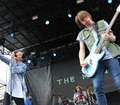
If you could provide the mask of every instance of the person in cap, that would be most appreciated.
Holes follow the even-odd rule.
[[[25,105],[32,105],[32,93],[29,93],[28,97],[24,100]]]

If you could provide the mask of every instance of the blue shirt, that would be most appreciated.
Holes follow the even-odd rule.
[[[32,105],[32,101],[28,96],[24,101],[25,105]]]
[[[23,78],[25,74],[27,66],[26,67],[26,63],[25,65],[22,61],[19,63],[17,65],[15,61],[13,61],[12,68],[11,67],[11,60],[0,53],[0,60],[7,64],[8,66],[9,64],[9,68],[10,72],[13,72],[9,74],[10,76],[9,77],[9,81],[7,87],[10,92],[11,90],[11,74],[16,74],[20,81],[22,86],[22,90],[26,91],[27,93],[27,89],[23,81]],[[14,84],[13,81],[13,77],[12,79],[12,89]]]

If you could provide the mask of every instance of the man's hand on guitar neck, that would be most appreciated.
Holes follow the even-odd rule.
[[[106,34],[102,34],[102,39],[106,41],[110,41],[113,42],[117,39],[116,38],[111,31],[110,33],[109,31],[109,34],[105,33]]]
[[[111,37],[109,34],[102,34],[102,39],[106,41],[111,41],[112,38]]]
[[[88,62],[80,61],[80,65],[83,67],[84,71],[86,66],[87,66]]]

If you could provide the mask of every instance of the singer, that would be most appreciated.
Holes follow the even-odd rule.
[[[8,83],[6,89],[4,97],[3,105],[9,105],[13,104],[11,102],[13,99],[17,105],[24,105],[24,96],[23,91],[26,91],[27,93],[27,89],[23,81],[23,78],[25,74],[27,66],[22,61],[24,58],[25,57],[23,52],[22,51],[18,51],[16,54],[16,55],[13,53],[11,53],[11,60],[0,53],[0,60],[7,64],[8,65],[9,65],[10,74]]]

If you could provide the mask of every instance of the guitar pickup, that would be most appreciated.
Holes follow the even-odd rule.
[[[93,65],[93,60],[91,59],[89,59],[89,64],[92,65]]]

